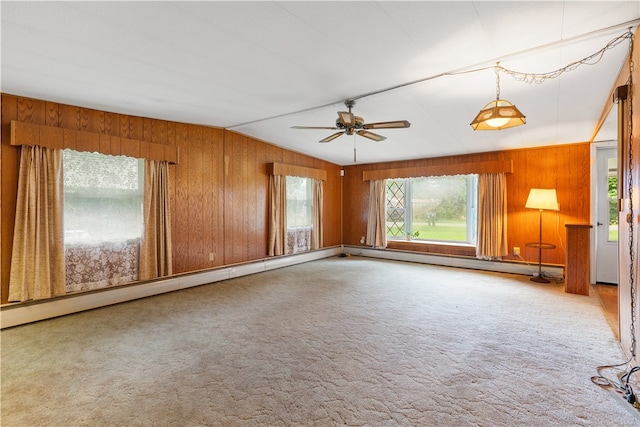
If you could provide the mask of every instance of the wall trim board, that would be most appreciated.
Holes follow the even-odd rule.
[[[370,170],[363,171],[363,181],[400,178],[407,178],[427,176],[461,175],[487,173],[513,173],[513,160],[497,160],[493,161],[460,163],[448,163],[440,165],[430,165],[401,168]]]
[[[350,246],[344,246],[344,252],[352,255],[392,260],[412,262],[442,266],[463,268],[486,271],[517,274],[531,276],[537,271],[537,265],[528,265],[524,263],[504,261],[489,261],[473,258],[432,254],[396,250],[378,249],[368,247]],[[543,265],[543,272],[547,274],[551,277],[564,277],[564,266]]]
[[[319,180],[326,181],[327,179],[327,171],[325,170],[293,165],[278,163],[269,163],[267,166],[267,174],[270,175],[297,176]]]
[[[162,161],[166,161],[176,165],[179,161],[179,151],[177,146],[153,143],[145,141],[96,133],[23,122],[11,120],[11,137],[10,144],[16,146],[24,145],[31,146],[36,145],[52,149],[72,149],[77,151],[94,152],[110,155],[125,155],[131,157]]]
[[[186,274],[153,281],[94,292],[71,295],[53,299],[21,304],[9,304],[0,308],[0,328],[7,328],[88,310],[179,290],[266,271],[335,256],[342,252],[341,247],[337,246],[294,255],[288,255],[223,267],[218,269]]]

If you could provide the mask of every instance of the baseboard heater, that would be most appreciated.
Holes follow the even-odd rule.
[[[330,257],[342,253],[342,248],[338,246],[299,254],[270,258],[234,265],[225,266],[217,269],[174,276],[148,282],[103,289],[92,292],[73,294],[47,300],[5,305],[0,310],[0,325],[2,329],[106,306],[165,293],[266,271]]]
[[[537,265],[531,266],[525,263],[502,261],[492,261],[466,257],[432,254],[399,250],[379,249],[369,247],[355,246],[344,246],[344,253],[352,255],[420,263],[463,268],[496,272],[508,273],[532,276],[537,270]],[[564,268],[561,266],[543,266],[543,272],[550,277],[557,277],[562,278],[564,273]]]

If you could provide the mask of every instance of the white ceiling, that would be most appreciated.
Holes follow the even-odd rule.
[[[495,98],[496,87],[493,66],[498,61],[506,68],[527,73],[551,72],[593,54],[640,22],[640,1],[519,1],[511,2],[403,1],[199,2],[1,2],[1,91],[13,94],[132,115],[228,128],[279,146],[343,165],[353,164],[354,144],[357,148],[357,164],[589,141],[614,81],[629,51],[627,40],[606,51],[599,63],[582,67],[540,84],[528,84],[501,73],[501,98],[511,100],[527,117],[527,125],[500,131],[473,131],[469,123],[486,103]],[[408,129],[376,130],[389,139],[381,142],[346,135],[324,145],[317,142],[335,131],[290,129],[292,125],[333,126],[344,100],[356,98],[355,113],[370,122],[406,119],[413,125]],[[611,127],[597,139],[615,139],[615,125]],[[456,74],[485,67],[484,71]]]

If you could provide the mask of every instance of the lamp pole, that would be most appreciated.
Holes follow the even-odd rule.
[[[539,249],[538,247],[539,253],[539,264],[538,279],[542,279],[541,261],[542,249],[542,215],[543,209],[539,209]]]

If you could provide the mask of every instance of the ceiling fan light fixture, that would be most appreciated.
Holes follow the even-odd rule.
[[[526,124],[526,117],[510,102],[505,100],[497,99],[489,103],[482,109],[470,124],[474,130],[499,130]]]

